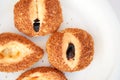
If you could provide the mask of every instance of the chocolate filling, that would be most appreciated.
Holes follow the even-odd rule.
[[[37,17],[37,19],[35,19],[33,24],[33,28],[35,32],[38,32],[40,27],[40,21]]]
[[[69,43],[66,53],[67,60],[73,59],[74,61],[75,52],[75,48],[73,44],[71,43]]]
[[[38,18],[38,3],[37,5],[38,1],[39,0],[35,0],[36,2],[36,9],[37,17],[34,21],[33,26],[33,28],[35,32],[39,32],[40,24],[40,20]]]

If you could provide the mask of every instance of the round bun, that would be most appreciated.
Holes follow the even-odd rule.
[[[0,35],[0,71],[5,72],[13,72],[21,70],[23,70],[29,67],[39,60],[40,59],[42,58],[43,54],[43,50],[32,42],[26,38],[17,34],[13,33],[3,33],[1,34]]]
[[[19,77],[17,80],[67,80],[63,73],[53,68],[49,67],[37,67],[39,68],[35,68],[31,70],[25,72],[20,76]]]
[[[49,39],[46,45],[48,56],[49,62],[56,68],[62,71],[70,72],[77,71],[78,71],[88,66],[92,60],[93,59],[94,51],[94,43],[93,39],[90,34],[85,31],[81,29],[73,28],[68,28],[64,30],[63,31],[54,33]]]
[[[63,21],[62,14],[61,6],[59,0],[20,0],[19,3],[18,1],[14,7],[14,22],[16,27],[19,31],[24,33],[25,34],[29,36],[43,36],[53,32],[57,31],[57,30],[60,26],[60,25],[62,22]]]

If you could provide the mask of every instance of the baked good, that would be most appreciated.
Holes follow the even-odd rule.
[[[59,0],[20,0],[19,3],[18,1],[14,7],[14,22],[15,26],[19,31],[24,33],[25,34],[29,36],[43,36],[53,32],[57,31],[57,30],[60,26],[60,25],[62,22],[63,21],[62,14],[61,6]]]
[[[87,32],[81,29],[75,28],[68,28],[64,30],[63,31],[54,33],[49,39],[47,42],[46,47],[48,55],[49,62],[56,68],[62,71],[70,72],[77,71],[78,71],[88,66],[92,60],[93,59],[94,49],[94,42],[92,36]]]
[[[19,80],[67,80],[63,73],[54,68],[48,67],[37,67],[39,68],[35,68],[31,70],[27,71],[24,73],[18,78],[16,79]]]
[[[1,33],[0,36],[0,71],[5,72],[13,72],[21,70],[23,70],[29,67],[39,60],[40,59],[42,58],[43,54],[43,50],[32,42],[26,38],[17,34],[13,33],[5,32],[7,33]]]

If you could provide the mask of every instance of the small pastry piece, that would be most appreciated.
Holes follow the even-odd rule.
[[[63,19],[62,16],[62,12],[59,0],[20,0],[19,3],[18,1],[14,7],[14,22],[16,27],[19,31],[24,33],[25,34],[29,36],[43,36],[48,34],[51,33],[55,32],[59,28],[61,23],[62,23]]]
[[[32,42],[26,38],[17,34],[13,33],[3,33],[1,34],[0,35],[0,71],[5,72],[13,72],[21,70],[23,70],[29,67],[39,60],[40,59],[42,58],[43,54],[43,50]]]
[[[39,68],[35,68],[31,70],[27,71],[20,76],[17,80],[67,80],[63,73],[59,71],[56,69],[49,67],[37,67]]]
[[[56,68],[62,71],[71,72],[80,70],[88,66],[92,60],[93,59],[94,49],[94,43],[92,38],[90,34],[83,30],[75,28],[68,28],[66,29],[61,32],[57,32],[52,35],[49,39],[46,46],[48,55],[49,62]]]

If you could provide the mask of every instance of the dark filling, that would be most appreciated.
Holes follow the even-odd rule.
[[[35,19],[33,24],[33,28],[35,32],[38,32],[40,27],[40,20],[39,19]]]
[[[74,61],[75,52],[75,48],[73,44],[71,43],[69,43],[66,54],[67,56],[67,60],[73,59]]]

